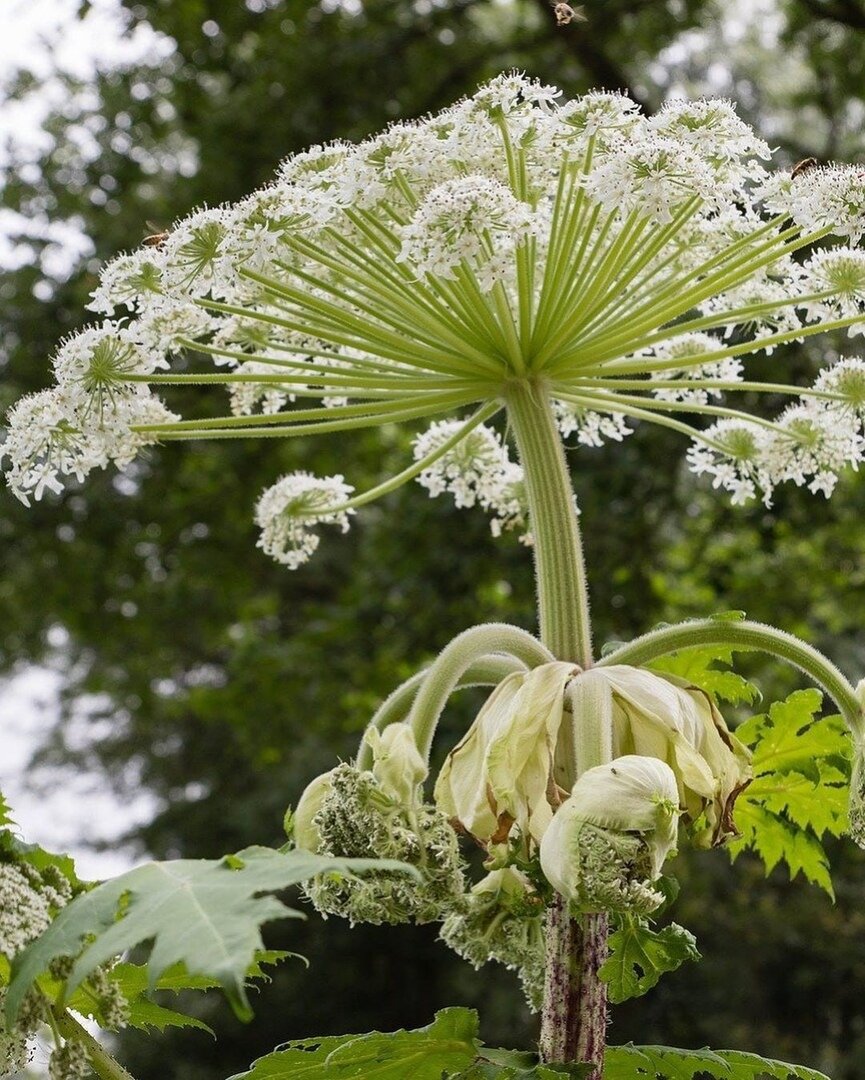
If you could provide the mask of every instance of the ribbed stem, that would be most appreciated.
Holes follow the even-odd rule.
[[[134,1078],[70,1012],[64,1011],[56,1016],[57,1028],[65,1039],[71,1039],[82,1044],[88,1055],[89,1063],[93,1071],[100,1080],[134,1080]]]
[[[570,477],[546,386],[541,382],[519,382],[510,387],[505,398],[525,477],[530,525],[533,537],[541,641],[561,660],[573,661],[585,669],[593,663],[587,587],[578,520]],[[548,910],[546,928],[547,943],[546,976],[540,1038],[540,1056],[547,1064],[589,1060],[596,1065],[589,1080],[601,1079],[606,1036],[607,1004],[606,987],[597,974],[607,955],[608,923],[604,914],[571,919],[565,899],[558,897]],[[601,760],[580,761],[581,769],[603,764]]]
[[[572,487],[561,438],[555,424],[551,403],[543,383],[526,381],[513,384],[507,395],[508,413],[524,470],[534,551],[541,640],[559,660],[572,661],[585,668],[592,664],[592,649],[587,587],[580,534]]]

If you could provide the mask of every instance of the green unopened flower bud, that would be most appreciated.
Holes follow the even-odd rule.
[[[693,838],[697,846],[713,846],[737,835],[732,816],[736,796],[751,781],[750,752],[728,729],[720,713],[706,693],[679,678],[624,665],[611,665],[588,670],[570,684],[567,692],[571,700],[574,725],[583,722],[584,702],[590,702],[595,710],[599,689],[605,693],[612,725],[612,754],[614,758],[632,754],[659,759],[668,764],[676,776],[679,802],[691,822],[704,821],[706,826]]]
[[[564,688],[579,671],[571,663],[550,662],[525,673],[514,673],[503,680],[492,693],[461,742],[451,751],[436,782],[435,797],[438,807],[482,843],[501,843],[516,822],[522,835],[540,840],[553,815],[549,797],[553,774],[555,747],[562,720]]]
[[[55,1048],[50,1057],[48,1070],[49,1080],[82,1080],[92,1074],[88,1053],[82,1044],[73,1040],[67,1040],[62,1047]]]
[[[9,1030],[4,1030],[4,1025],[0,1021],[0,1077],[13,1076],[26,1068],[29,1059],[26,1032],[19,1027]],[[0,1017],[4,1015],[5,1005],[6,988],[0,985]]]
[[[544,954],[543,902],[525,876],[512,866],[492,871],[473,887],[464,900],[443,922],[440,937],[447,945],[477,968],[491,959],[518,971],[530,1007],[536,1011],[540,1008],[543,992]]]
[[[444,813],[417,800],[406,806],[384,791],[374,774],[344,763],[332,771],[312,823],[318,838],[318,853],[334,857],[384,859],[395,859],[417,867],[423,877],[420,882],[402,872],[370,869],[360,877],[336,874],[321,875],[306,886],[306,892],[320,913],[341,915],[353,922],[381,923],[428,922],[441,918],[464,892],[463,866],[455,833]]]
[[[417,800],[417,790],[428,774],[427,765],[417,746],[414,733],[410,725],[401,722],[388,725],[382,733],[372,726],[367,729],[364,738],[372,748],[374,761],[372,772],[384,792],[406,806],[410,805]]]
[[[332,777],[335,769],[314,778],[304,790],[293,813],[287,811],[285,819],[286,832],[296,847],[318,853],[321,847],[321,836],[315,823],[315,819],[324,801],[332,789]]]
[[[658,759],[629,755],[586,771],[575,784],[570,798],[561,805],[540,843],[540,859],[543,872],[555,889],[570,901],[575,910],[650,913],[663,903],[663,894],[653,887],[667,856],[675,847],[679,810],[676,778],[670,767]]]

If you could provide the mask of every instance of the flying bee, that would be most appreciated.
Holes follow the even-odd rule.
[[[147,235],[141,242],[144,246],[160,248],[168,238],[170,234],[168,230],[160,230],[159,227],[149,220],[145,222],[148,229],[152,230],[151,235]]]
[[[791,171],[791,179],[795,178],[800,175],[809,170],[819,166],[819,163],[817,159],[813,157],[808,157],[797,162],[793,167]]]

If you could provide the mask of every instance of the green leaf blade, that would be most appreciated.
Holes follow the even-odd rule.
[[[825,1075],[809,1067],[795,1065],[739,1051],[686,1050],[659,1046],[637,1046],[629,1045],[607,1048],[604,1067],[604,1080],[703,1080],[707,1077],[717,1080],[830,1080]]]
[[[252,1016],[245,988],[249,970],[263,949],[260,926],[273,919],[303,916],[267,893],[282,889],[326,872],[353,873],[376,867],[410,870],[402,864],[382,861],[329,859],[298,850],[284,852],[253,846],[226,860],[184,860],[146,864],[94,888],[65,907],[46,931],[16,958],[7,1001],[7,1016],[13,1020],[28,988],[58,956],[77,957],[64,992],[67,998],[98,965],[130,949],[151,942],[151,954],[147,965],[149,988],[155,988],[164,972],[181,963],[188,975],[207,977],[220,984],[240,1019]]]
[[[659,931],[652,930],[646,920],[630,919],[622,924],[609,938],[610,955],[600,968],[599,977],[608,985],[609,999],[614,1005],[643,995],[656,985],[662,975],[677,970],[685,961],[701,959],[695,939],[691,933],[674,922]]]
[[[444,1077],[458,1076],[473,1066],[477,1053],[478,1017],[472,1009],[450,1008],[438,1012],[432,1024],[420,1029],[383,1033],[377,1032],[356,1036],[334,1036],[293,1042],[254,1062],[249,1071],[235,1076],[230,1080],[366,1080],[440,1080]]]

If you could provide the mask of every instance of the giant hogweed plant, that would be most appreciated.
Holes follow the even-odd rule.
[[[152,444],[191,439],[294,438],[407,422],[416,428],[413,458],[400,473],[359,494],[342,476],[284,475],[260,496],[254,510],[264,552],[295,570],[313,555],[329,525],[347,531],[360,507],[412,480],[490,515],[492,531],[517,530],[535,558],[539,635],[509,625],[475,625],[449,643],[430,667],[396,688],[372,719],[355,757],[312,781],[285,822],[290,841],[279,852],[256,847],[216,862],[188,860],[150,864],[94,887],[78,882],[69,862],[18,841],[6,816],[0,851],[0,951],[7,1031],[1,1046],[7,1073],[25,1059],[28,1034],[46,1024],[55,1038],[51,1077],[129,1075],[77,1019],[88,1014],[104,1026],[197,1023],[149,997],[150,990],[222,985],[240,1015],[249,1015],[245,985],[278,957],[262,952],[260,924],[293,913],[269,893],[298,881],[318,911],[364,923],[439,922],[442,942],[476,966],[492,961],[515,971],[541,1023],[537,1053],[484,1049],[468,1010],[445,1010],[424,1030],[292,1042],[255,1062],[244,1077],[543,1078],[820,1077],[815,1071],[741,1052],[605,1046],[608,1004],[647,992],[663,974],[700,955],[688,930],[658,918],[676,897],[665,863],[680,844],[756,851],[770,868],[782,861],[831,892],[822,836],[847,831],[863,842],[863,696],[825,656],[778,628],[721,615],[656,629],[599,657],[592,642],[578,510],[565,453],[627,438],[636,424],[662,424],[688,439],[687,463],[735,503],[771,499],[776,485],[789,481],[826,496],[865,451],[865,360],[849,355],[826,367],[810,387],[784,383],[780,346],[835,328],[861,333],[865,304],[865,172],[845,165],[769,171],[770,151],[724,101],[672,101],[648,118],[625,96],[598,91],[563,103],[557,90],[513,73],[499,77],[445,111],[354,145],[332,143],[289,158],[271,184],[235,205],[197,211],[159,239],[106,265],[90,306],[105,318],[62,343],[53,361],[55,384],[12,407],[4,447],[9,487],[24,503],[61,490],[111,462],[122,468]],[[735,652],[756,649],[800,668],[815,684],[731,732],[719,707],[753,703],[755,690],[731,669]],[[452,695],[464,686],[490,686],[490,696],[433,781],[428,762],[438,722]],[[227,414],[184,420],[157,396],[163,385],[210,393],[213,384],[229,389]],[[744,411],[740,395],[790,398],[778,416]],[[481,848],[484,875],[472,881],[464,852]],[[138,965],[123,955],[149,942],[150,954]],[[838,715],[820,715],[825,693]]]

